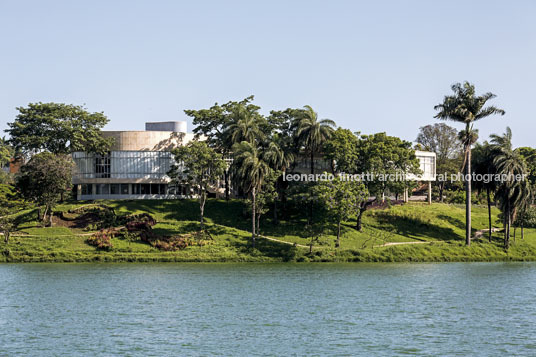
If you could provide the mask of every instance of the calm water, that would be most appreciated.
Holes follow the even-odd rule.
[[[178,264],[72,265],[66,264],[0,265],[0,356],[26,355],[248,355],[454,355],[536,355],[536,264],[476,263],[478,264],[410,264],[340,265]]]

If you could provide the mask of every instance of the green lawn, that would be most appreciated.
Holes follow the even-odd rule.
[[[304,235],[305,220],[298,220],[294,214],[277,226],[272,223],[271,214],[261,220],[261,234],[282,241],[278,242],[260,238],[254,250],[249,247],[250,232],[250,220],[242,202],[238,200],[209,200],[205,209],[207,225],[214,240],[203,246],[191,246],[177,252],[163,252],[141,241],[129,242],[120,237],[112,239],[113,248],[109,251],[98,250],[85,242],[91,230],[78,228],[74,229],[61,226],[42,228],[36,220],[36,211],[29,208],[16,214],[19,224],[19,232],[15,233],[9,244],[0,243],[0,262],[33,262],[52,261],[71,262],[94,261],[198,261],[224,262],[254,261],[261,262],[296,261],[484,261],[507,260],[536,260],[536,230],[527,229],[524,241],[518,238],[507,253],[502,247],[502,233],[495,233],[491,244],[484,238],[473,241],[471,247],[464,247],[464,207],[458,205],[413,203],[380,210],[366,211],[363,221],[363,233],[355,230],[355,219],[344,222],[340,249],[334,249],[334,226],[327,226],[325,234],[315,246],[312,255],[308,254],[308,249],[293,244],[307,245],[309,241]],[[153,228],[156,234],[170,235],[196,232],[198,225],[198,206],[195,200],[149,200],[145,201],[102,201],[119,214],[150,213],[158,222]],[[473,206],[473,231],[487,228],[487,208],[483,206]],[[89,203],[65,203],[56,207],[57,212],[65,212]],[[426,242],[421,244],[381,246],[392,242]],[[500,227],[497,217],[498,210],[493,208],[493,226]]]

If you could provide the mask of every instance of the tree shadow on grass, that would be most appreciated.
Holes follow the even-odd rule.
[[[460,219],[454,218],[454,217],[441,214],[436,217],[447,222],[463,230],[465,230],[465,223],[463,223]]]
[[[263,256],[273,258],[279,258],[285,261],[291,261],[295,259],[299,254],[299,248],[294,246],[294,245],[277,242],[257,237],[255,247]],[[236,241],[231,242],[231,246],[235,248],[239,253],[246,254],[251,254],[254,252],[251,247],[251,239]]]
[[[463,240],[464,238],[456,233],[452,228],[446,228],[431,224],[418,219],[406,217],[400,217],[391,215],[386,212],[378,212],[375,216],[378,225],[372,224],[371,226],[378,229],[388,230],[404,236],[419,240],[426,240],[426,238],[433,238],[444,241],[457,240]]]

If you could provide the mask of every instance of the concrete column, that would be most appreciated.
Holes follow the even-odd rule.
[[[81,188],[81,184],[77,184],[79,185],[76,185],[76,190],[77,200],[80,200],[81,198],[82,191]]]
[[[428,204],[431,204],[432,202],[432,182],[430,181],[428,181]]]
[[[408,187],[404,188],[403,199],[406,204],[409,200],[409,197],[408,188],[406,188]]]

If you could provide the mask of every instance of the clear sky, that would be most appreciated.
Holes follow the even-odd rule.
[[[513,129],[515,146],[536,145],[533,139],[536,72],[536,1],[530,1],[263,1],[46,1],[0,0],[0,129],[16,116],[15,107],[38,101],[83,104],[91,111],[103,111],[110,119],[108,130],[143,130],[145,121],[185,120],[184,109],[196,109],[253,95],[264,112],[309,104],[324,118],[334,119],[340,126],[365,133],[385,132],[413,141],[420,126],[435,122],[433,106],[449,93],[451,83],[469,80],[475,84],[479,93],[491,91],[499,96],[492,103],[506,110],[506,116],[487,119],[478,123],[481,139],[492,133],[503,133],[507,124]]]

